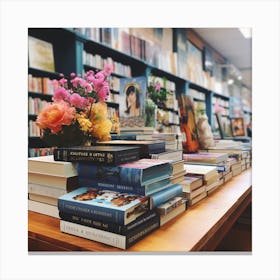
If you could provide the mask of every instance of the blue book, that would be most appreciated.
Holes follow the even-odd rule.
[[[151,202],[150,200],[151,205],[151,209],[153,209],[158,206],[172,198],[173,198],[182,194],[183,190],[182,185],[178,184],[175,184],[171,185],[167,188],[161,191],[155,193],[150,196]]]
[[[171,177],[173,169],[171,160],[159,159],[150,159],[148,158],[114,166],[100,165],[95,165],[84,163],[78,163],[77,170],[78,176],[83,179],[87,178],[96,181],[96,186],[101,185],[107,187],[111,184],[127,186],[132,186],[135,188],[140,188],[146,185],[170,178]]]
[[[86,217],[112,222],[124,225],[126,225],[133,221],[138,217],[147,212],[150,208],[149,197],[126,193],[122,193],[108,190],[100,190],[86,187],[82,187],[59,197],[58,200],[58,211],[65,212],[71,214],[82,215]]]
[[[111,183],[107,181],[98,181],[95,179],[90,178],[86,178],[79,176],[79,187],[93,187],[99,189],[106,189],[121,192],[128,192],[137,194],[145,196],[148,196],[156,192],[164,189],[170,186],[170,179],[165,179],[154,182],[149,184],[143,185],[139,187],[135,187],[134,185],[128,185],[116,183]]]

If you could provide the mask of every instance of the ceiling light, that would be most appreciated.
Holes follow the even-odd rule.
[[[233,84],[234,80],[232,79],[230,79],[227,81],[229,85]]]
[[[238,80],[242,80],[242,76],[240,74],[237,78]]]
[[[246,39],[252,38],[251,37],[251,28],[239,28],[239,30]]]

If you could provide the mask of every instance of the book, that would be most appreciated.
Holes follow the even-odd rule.
[[[28,183],[28,193],[36,194],[45,196],[57,198],[62,195],[67,193],[67,191],[66,189],[49,186],[46,186],[39,184]]]
[[[112,184],[121,185],[126,185],[130,186],[139,187],[166,179],[170,177],[172,173],[172,165],[169,160],[165,160],[151,159],[147,158],[134,161],[127,163],[114,166],[99,165],[95,165],[84,163],[79,163],[77,168],[78,172],[80,178],[85,178],[94,179],[97,185],[97,186],[101,186],[108,187]]]
[[[223,162],[227,160],[228,156],[228,154],[226,153],[213,153],[203,152],[200,152],[196,153],[184,153],[183,155],[183,159],[184,159],[186,163],[194,163],[192,162],[199,163],[211,163],[215,164]]]
[[[190,200],[189,201],[189,205],[192,206],[200,201],[206,197],[207,197],[207,193],[206,191],[201,193],[200,194],[194,197]]]
[[[42,174],[36,173],[32,173],[28,172],[28,183],[36,184],[46,186],[50,186],[64,189],[68,191],[74,190],[74,189],[78,187],[78,176],[68,177],[55,176]]]
[[[153,209],[172,198],[173,198],[182,194],[183,190],[182,189],[182,185],[178,184],[171,184],[168,188],[165,188],[165,189],[154,193],[149,196],[150,198],[150,208]]]
[[[84,215],[84,216],[96,219],[101,219],[105,221],[117,223],[125,225],[131,222],[146,212],[150,209],[150,202],[148,197],[132,194],[123,193],[107,190],[100,190],[88,187],[81,187],[58,198],[58,207],[59,211],[66,212],[71,214]]]
[[[206,191],[206,186],[204,185],[201,186],[191,191],[187,190],[184,189],[184,185],[183,188],[183,192],[185,192],[185,195],[188,200],[192,200],[193,198]]]
[[[122,249],[127,249],[137,242],[145,237],[160,227],[159,217],[155,215],[155,217],[143,223],[137,227],[123,235],[91,227],[85,226],[80,224],[69,222],[64,220],[60,220],[60,229],[62,232],[85,238],[91,240]]]
[[[154,193],[169,187],[171,183],[173,183],[174,182],[170,179],[165,179],[153,182],[153,183],[143,185],[139,187],[136,187],[132,185],[117,184],[113,183],[103,182],[98,182],[98,184],[96,184],[95,179],[87,178],[79,178],[79,186],[82,187],[93,187],[97,189],[102,189],[106,188],[108,190],[116,191],[124,193],[133,193],[138,195],[149,196]]]
[[[57,176],[68,177],[77,176],[77,167],[75,163],[68,162],[64,161],[64,162],[55,161],[53,155],[47,155],[49,156],[29,157],[28,160],[28,172],[35,173],[39,173],[48,175]]]
[[[161,204],[155,208],[155,211],[160,215],[166,215],[172,211],[178,206],[185,202],[184,198],[180,196],[175,196],[177,197],[172,198],[169,200]]]
[[[142,126],[144,127],[132,126],[130,127],[121,127],[120,130],[120,134],[138,134],[136,135],[142,134],[149,135],[153,134],[154,130],[154,128],[152,127]]]
[[[212,166],[204,165],[199,165],[185,164],[185,166],[187,174],[192,175],[202,175],[204,180],[206,180],[210,177],[216,174],[217,174],[216,167]]]
[[[89,162],[93,164],[112,165],[116,165],[133,161],[138,160],[140,156],[140,152],[138,147],[134,146],[129,146],[131,147],[126,146],[112,145],[99,145],[92,146],[82,146],[59,148],[54,149],[54,160],[57,161],[80,162]]]
[[[158,216],[157,212],[153,210],[149,210],[149,211],[140,216],[133,221],[126,225],[123,225],[111,222],[107,222],[101,219],[95,219],[90,217],[86,217],[82,215],[72,214],[70,214],[66,212],[61,212],[60,210],[59,215],[60,219],[71,222],[103,230],[123,235],[146,222],[152,219],[157,216]]]
[[[55,70],[53,47],[52,43],[44,41],[34,37],[30,36],[28,36],[28,57],[29,67],[47,71],[54,72]]]
[[[126,78],[120,78],[119,104],[120,122],[120,127],[135,127],[133,126],[143,127],[145,124],[145,104],[147,85],[147,78],[144,76],[138,76],[140,77]]]
[[[202,177],[196,177],[188,175],[186,175],[185,174],[184,179],[181,183],[184,192],[190,192],[203,185],[203,181]]]
[[[154,140],[152,136],[152,134],[118,134],[120,135],[116,134],[115,135],[111,135],[111,140]]]
[[[166,149],[166,151],[164,152],[154,154],[150,154],[150,157],[153,159],[168,159],[174,161],[178,161],[183,159],[183,150],[181,149]]]
[[[204,164],[202,165],[214,166],[216,168],[217,172],[224,172],[230,169],[230,164],[227,162],[223,162],[221,163],[213,164],[207,163],[203,163]],[[196,165],[201,165],[202,163],[188,162],[186,163]]]
[[[36,194],[32,193],[29,193],[28,196],[29,199],[32,200],[52,205],[57,206],[57,198],[47,196],[43,195]]]
[[[117,145],[131,146],[135,146],[140,147],[140,158],[150,158],[150,154],[157,153],[161,153],[166,151],[165,147],[165,143],[164,141],[156,140],[111,140],[107,141],[104,141],[96,144],[104,145],[108,145],[112,146]]]
[[[31,211],[46,215],[51,216],[57,218],[59,218],[59,212],[57,206],[52,205],[44,203],[41,202],[28,199],[28,210]]]
[[[186,211],[187,207],[187,203],[186,201],[180,205],[177,206],[174,210],[170,212],[165,215],[161,215],[160,218],[160,226],[162,226],[166,224],[168,222],[172,220],[176,217],[177,217],[181,214]]]

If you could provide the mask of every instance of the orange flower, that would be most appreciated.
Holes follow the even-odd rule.
[[[55,134],[62,130],[62,125],[70,125],[75,117],[76,110],[72,107],[66,102],[65,101],[61,101],[57,103],[55,103],[47,104],[43,110],[41,112],[38,117],[36,121],[36,124],[42,129],[50,128],[51,133]]]
[[[111,139],[110,133],[112,125],[112,122],[108,119],[100,121],[97,122],[94,122],[93,125],[92,129],[91,134],[100,141],[106,141]]]

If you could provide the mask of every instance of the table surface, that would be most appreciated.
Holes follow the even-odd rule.
[[[211,194],[193,206],[189,207],[186,211],[164,225],[128,249],[124,250],[61,232],[59,228],[59,219],[52,217],[29,211],[28,215],[29,251],[84,251],[107,252],[175,252],[202,251],[214,251],[216,247],[245,209],[252,201],[251,169],[243,171],[240,175],[234,177]]]

